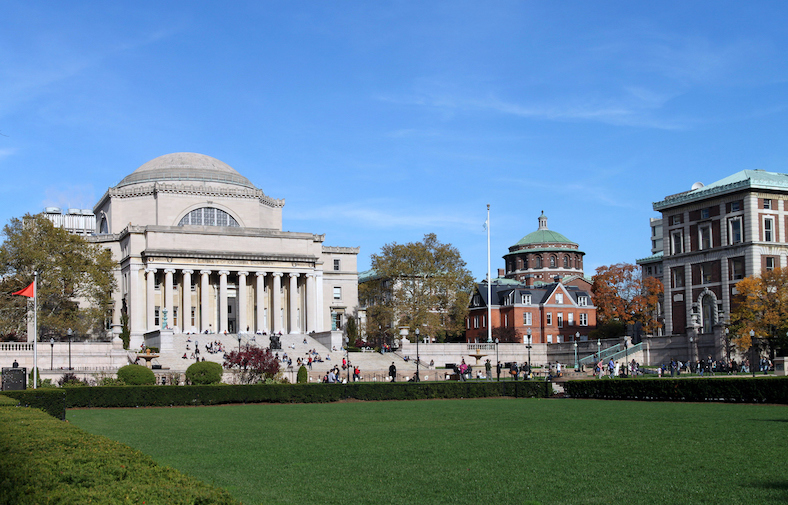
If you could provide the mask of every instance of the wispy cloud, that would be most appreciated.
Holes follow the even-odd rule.
[[[16,154],[17,150],[16,148],[2,148],[4,149],[0,149],[0,160],[11,156],[15,154]]]
[[[332,205],[302,210],[298,209],[290,209],[286,218],[301,221],[311,221],[315,222],[326,221],[330,222],[343,221],[360,229],[407,229],[478,228],[480,220],[468,217],[459,211],[454,212],[443,209],[439,210],[411,209],[404,208],[401,202],[390,200],[378,200],[359,202],[345,202],[341,205]]]

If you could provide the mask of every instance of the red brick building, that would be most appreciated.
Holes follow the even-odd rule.
[[[522,342],[530,328],[533,343],[556,343],[570,341],[580,333],[580,340],[586,340],[590,331],[596,327],[596,308],[593,304],[590,289],[592,282],[583,275],[583,252],[579,250],[579,246],[561,234],[548,229],[546,217],[543,212],[538,218],[539,226],[537,230],[527,235],[511,247],[505,257],[506,269],[499,269],[499,278],[492,280],[490,301],[486,281],[477,285],[471,298],[469,313],[466,320],[466,341],[487,342],[488,304],[491,310],[492,328],[504,327],[513,329],[516,333],[516,340]]]

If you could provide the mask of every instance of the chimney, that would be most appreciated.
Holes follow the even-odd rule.
[[[498,270],[498,277],[504,277],[505,275],[505,270],[500,268]]]

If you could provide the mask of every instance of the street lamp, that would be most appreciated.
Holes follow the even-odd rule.
[[[598,338],[598,357],[600,361],[602,359],[601,354],[601,338]]]
[[[726,366],[729,366],[731,362],[730,353],[730,345],[729,328],[725,328],[726,350],[727,358],[727,362]]]
[[[579,371],[578,352],[578,344],[577,342],[580,337],[580,332],[577,332],[575,336],[574,346],[575,360],[575,371]]]
[[[419,328],[415,328],[416,340],[416,344],[417,350],[416,363],[417,367],[416,374],[416,382],[420,382],[419,369],[419,342],[420,332]]]
[[[241,342],[242,338],[240,334],[237,334],[238,343],[239,349],[239,355],[241,352]]]
[[[527,343],[526,347],[528,351],[528,360],[526,372],[530,378],[531,362],[531,357],[530,353],[532,346],[531,347],[532,337],[532,333],[531,328],[527,328]]]
[[[67,333],[69,345],[68,347],[69,357],[69,370],[73,370],[72,366],[71,355],[71,343],[73,332],[72,328],[68,328]]]
[[[752,372],[753,379],[756,375],[755,368],[755,334],[754,330],[750,330],[749,334],[751,338],[751,361],[750,365]]]
[[[50,370],[54,369],[53,368],[53,356],[54,338],[52,337],[50,338],[51,352],[51,357]]]
[[[625,357],[624,376],[628,375],[629,364],[628,361],[628,345],[626,335],[624,338]]]

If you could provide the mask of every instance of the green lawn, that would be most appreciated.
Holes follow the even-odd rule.
[[[499,504],[526,503],[557,504],[666,503],[763,504],[788,502],[788,406],[764,405],[653,403],[555,399],[487,399],[319,404],[277,404],[183,408],[69,410],[67,420],[85,430],[119,440],[152,456],[156,460],[226,489],[245,503],[339,504],[396,503]]]

